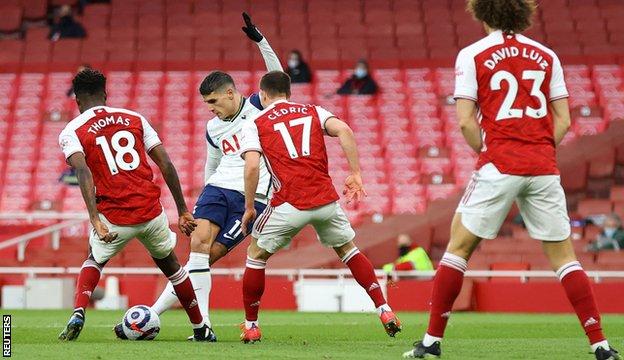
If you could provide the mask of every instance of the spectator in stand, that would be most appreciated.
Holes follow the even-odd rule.
[[[596,240],[587,245],[587,250],[593,252],[605,250],[613,250],[618,251],[624,248],[624,229],[620,217],[614,213],[606,216],[602,226],[602,231],[598,236]]]
[[[376,83],[370,75],[368,63],[364,59],[360,59],[356,64],[353,75],[338,89],[337,93],[343,95],[349,95],[353,94],[358,95],[372,95],[376,93],[378,89],[378,87]]]
[[[86,32],[83,26],[73,18],[72,9],[70,5],[63,5],[58,9],[57,17],[52,25],[49,37],[52,41],[56,41],[62,38],[82,38],[86,37]]]
[[[291,83],[307,83],[311,82],[311,74],[310,69],[308,65],[303,59],[300,51],[295,49],[290,52],[287,63],[288,67],[286,73],[291,77]]]
[[[432,263],[428,255],[424,249],[416,244],[413,244],[411,237],[407,234],[400,234],[397,239],[397,243],[399,256],[393,263],[385,264],[382,269],[387,273],[397,270],[434,270]]]

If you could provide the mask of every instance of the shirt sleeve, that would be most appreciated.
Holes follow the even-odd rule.
[[[336,117],[334,114],[327,110],[319,106],[315,106],[318,115],[320,120],[321,126],[322,129],[325,130],[325,123],[328,119],[332,117]]]
[[[65,159],[67,159],[72,155],[81,151],[84,155],[84,150],[75,132],[67,129],[64,129],[59,136],[59,144],[63,153],[64,153]]]
[[[211,176],[215,173],[217,168],[220,163],[222,155],[222,152],[211,144],[207,142],[207,157],[205,167],[205,179],[204,184],[207,184]]]
[[[549,100],[552,101],[559,99],[565,98],[569,96],[565,83],[563,70],[560,61],[556,55],[553,55],[553,66],[551,79],[550,84],[550,94]]]
[[[249,121],[242,127],[241,152],[241,156],[245,153],[249,151],[255,151],[262,152],[262,148],[261,146],[257,127],[254,121]]]
[[[462,98],[477,101],[478,86],[477,81],[475,63],[474,58],[468,54],[465,50],[460,51],[456,60],[455,73],[455,84],[454,99]]]
[[[141,116],[141,120],[143,128],[143,140],[146,153],[149,153],[152,149],[158,145],[162,144],[157,133],[145,118]]]
[[[261,41],[257,43],[266,66],[268,72],[273,71],[283,71],[283,68],[280,62],[278,57],[270,45],[265,36]]]

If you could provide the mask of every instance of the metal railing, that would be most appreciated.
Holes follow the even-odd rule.
[[[69,213],[47,212],[39,211],[41,212],[5,213],[0,213],[0,220],[24,220],[29,223],[39,220],[65,220],[58,223],[41,228],[6,240],[0,243],[0,250],[14,246],[17,246],[17,257],[18,261],[24,261],[25,257],[26,248],[30,240],[43,236],[51,235],[51,241],[52,249],[58,250],[60,246],[60,241],[61,231],[66,228],[81,224],[89,219],[84,213]]]
[[[290,280],[302,280],[306,278],[332,278],[341,279],[353,277],[348,269],[266,269],[266,276],[273,276],[286,277]],[[556,278],[554,271],[530,270],[513,271],[499,270],[467,270],[464,276],[468,278],[518,278],[524,283],[530,278]],[[33,277],[43,275],[74,275],[80,272],[81,267],[0,267],[0,274],[21,274]],[[103,271],[105,275],[161,275],[160,269],[154,267],[105,267]],[[387,278],[396,281],[403,278],[431,279],[435,273],[434,271],[398,271],[387,274],[381,270],[375,270],[376,276],[380,278]],[[624,279],[624,271],[587,271],[587,275],[597,283],[606,278],[615,278]],[[210,273],[215,276],[232,276],[236,279],[241,279],[245,270],[244,268],[213,268]]]

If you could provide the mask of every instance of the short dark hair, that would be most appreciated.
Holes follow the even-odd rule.
[[[531,26],[531,18],[536,9],[536,5],[535,0],[469,0],[467,7],[468,11],[473,14],[474,18],[485,23],[491,28],[501,30],[505,32],[511,32],[518,33],[523,31]]]
[[[207,76],[206,76],[200,85],[199,89],[200,95],[208,95],[218,90],[222,87],[226,85],[231,85],[235,88],[234,80],[230,75],[224,72],[220,71],[214,71]]]
[[[291,81],[290,76],[286,73],[282,71],[272,71],[262,76],[260,83],[260,89],[264,91],[268,95],[272,97],[280,95],[286,95],[286,97],[290,97],[291,93]]]
[[[86,68],[76,74],[72,81],[73,89],[74,93],[78,96],[89,95],[91,96],[96,95],[101,95],[105,93],[106,85],[106,77],[102,73],[95,69],[90,68]]]

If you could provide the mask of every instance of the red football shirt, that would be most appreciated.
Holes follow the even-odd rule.
[[[263,153],[268,169],[272,176],[274,191],[271,206],[275,207],[287,202],[296,208],[302,210],[318,207],[337,201],[339,197],[334,187],[328,171],[328,161],[324,137],[324,125],[326,120],[334,115],[321,107],[301,104],[284,101],[277,101],[257,115],[256,119],[245,124],[242,131],[241,154],[250,151],[258,151]]]
[[[477,165],[477,169],[488,163],[492,162],[501,173],[525,176],[559,174],[556,164],[553,121],[548,106],[548,102],[568,96],[561,64],[555,53],[541,44],[518,34],[507,34],[496,30],[483,39],[461,50],[456,60],[456,71],[455,98],[463,98],[475,101],[479,107],[483,144]]]
[[[89,109],[68,123],[59,136],[59,142],[66,159],[76,152],[84,153],[87,164],[92,173],[96,191],[97,208],[111,223],[119,225],[137,225],[151,220],[162,212],[160,201],[160,189],[153,181],[153,174],[145,154],[161,143],[157,134],[147,121],[139,114],[128,110],[101,106]]]

